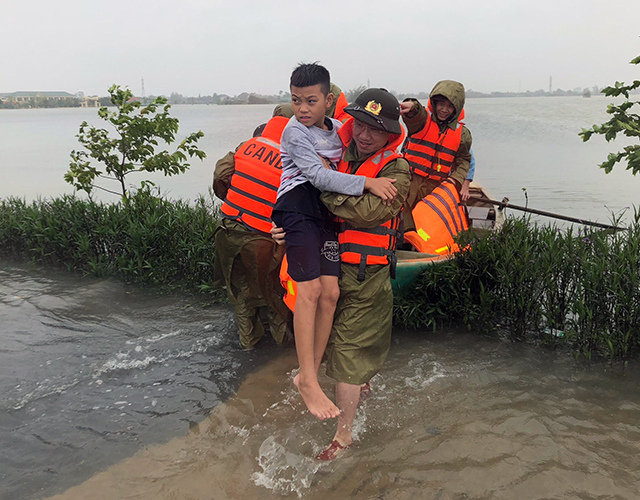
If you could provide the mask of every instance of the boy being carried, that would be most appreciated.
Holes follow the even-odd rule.
[[[343,145],[337,133],[342,123],[325,115],[326,110],[332,106],[334,97],[330,92],[330,74],[324,67],[315,63],[299,65],[291,74],[290,89],[294,115],[283,132],[281,144],[282,170],[281,182],[272,218],[276,224],[284,229],[289,275],[299,284],[294,317],[294,334],[300,370],[294,382],[310,412],[319,419],[334,418],[340,413],[336,405],[324,394],[318,382],[317,373],[331,330],[335,308],[339,296],[338,277],[340,273],[340,261],[338,241],[331,216],[320,200],[321,190],[357,196],[361,195],[367,190],[390,204],[398,193],[391,178],[372,179],[338,172],[334,170],[342,155]]]

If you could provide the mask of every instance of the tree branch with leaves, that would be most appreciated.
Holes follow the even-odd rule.
[[[612,97],[623,95],[626,99],[621,105],[610,104],[607,109],[607,113],[612,115],[610,120],[600,125],[593,125],[591,129],[583,129],[580,135],[585,142],[589,140],[593,134],[605,135],[605,139],[609,142],[615,139],[619,133],[627,137],[640,139],[640,116],[635,106],[640,106],[640,101],[633,101],[629,100],[631,92],[640,88],[640,80],[635,80],[632,84],[628,85],[617,81],[614,86],[606,87],[601,91],[606,95]],[[599,165],[606,173],[610,173],[617,162],[627,162],[627,170],[631,170],[634,175],[640,172],[640,143],[624,147],[622,151],[609,154],[607,160]],[[640,63],[640,55],[629,63],[636,65]]]
[[[107,107],[100,108],[98,112],[99,117],[111,124],[115,133],[115,137],[111,137],[108,130],[91,126],[85,121],[80,126],[78,140],[86,150],[71,151],[71,160],[69,169],[64,177],[66,182],[91,195],[94,188],[126,197],[127,193],[126,177],[133,172],[161,172],[168,176],[184,173],[189,167],[188,158],[198,157],[201,161],[206,157],[205,153],[197,148],[197,141],[204,135],[202,131],[192,133],[183,140],[172,153],[167,150],[156,151],[161,141],[168,146],[174,142],[179,128],[179,120],[169,115],[170,106],[165,97],[158,97],[151,103],[143,107],[141,103],[132,99],[132,91],[113,84],[109,89],[110,99],[116,110],[111,112]],[[112,180],[119,184],[119,192],[96,184],[97,179]],[[141,187],[153,185],[152,181],[142,180]],[[93,161],[97,162],[103,166],[94,166]]]

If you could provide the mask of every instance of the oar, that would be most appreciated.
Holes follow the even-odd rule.
[[[582,219],[544,211],[512,204],[508,203],[508,198],[504,198],[503,201],[498,201],[485,198],[475,197],[471,196],[469,200],[495,205],[501,209],[504,208],[509,208],[557,219],[563,220],[606,229],[611,229],[616,231],[623,230],[630,230],[627,228],[621,227],[599,223]]]

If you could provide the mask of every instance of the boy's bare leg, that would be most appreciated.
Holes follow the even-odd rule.
[[[336,306],[339,296],[339,291],[338,276],[332,276],[324,275],[320,277],[321,289],[321,293],[316,314],[316,325],[314,351],[314,365],[317,374],[331,333]]]
[[[319,299],[316,314],[314,352],[314,365],[317,375],[330,336],[336,307],[339,296],[339,290],[338,277],[333,276],[324,275],[320,277],[321,287],[321,295]],[[296,375],[294,382],[297,386],[297,379],[300,375]]]
[[[299,374],[294,378],[294,382],[300,393],[308,409],[313,415],[322,420],[337,417],[340,413],[337,406],[326,396],[320,387],[317,377],[317,369],[315,365],[316,320],[321,294],[321,287],[320,278],[298,283],[298,296],[296,300],[296,310],[294,316],[294,333],[300,370]]]

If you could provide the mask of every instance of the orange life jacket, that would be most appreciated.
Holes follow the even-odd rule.
[[[267,124],[261,136],[252,138],[243,144],[234,155],[235,169],[226,198],[221,207],[221,211],[224,217],[239,221],[253,230],[268,234],[271,229],[271,214],[276,200],[282,169],[280,154],[280,143],[282,132],[289,120],[278,116],[272,118]]]
[[[396,259],[394,251],[397,240],[397,232],[399,224],[399,216],[374,229],[358,229],[348,225],[345,221],[340,220],[341,226],[339,238],[342,261],[361,265],[358,278],[364,281],[366,265],[378,263],[383,264],[391,263],[391,270],[394,275]],[[363,163],[355,175],[365,175],[375,177],[385,165],[402,156],[396,152],[405,137],[404,130],[401,135],[391,136],[391,141],[383,150]],[[285,303],[291,311],[295,313],[295,304],[297,296],[297,284],[288,274],[288,263],[285,255],[280,270],[280,282],[285,291],[283,299]],[[338,133],[346,147],[352,139],[354,117],[349,117]],[[343,160],[338,164],[338,170],[344,172],[348,170],[348,163]],[[348,250],[346,258],[342,250]],[[343,247],[343,241],[347,246]]]
[[[454,242],[454,238],[459,232],[468,229],[468,221],[465,208],[460,202],[460,195],[452,182],[443,182],[417,204],[412,213],[416,227],[416,231],[406,231],[403,238],[415,247],[419,252],[432,254],[443,255],[459,251],[459,246]]]
[[[285,292],[283,298],[285,305],[290,309],[292,313],[295,313],[295,307],[297,296],[297,283],[288,275],[288,262],[286,252],[281,264],[279,276],[281,285]]]
[[[350,118],[350,115],[344,112],[344,108],[349,105],[348,104],[345,94],[341,92],[337,99],[333,117],[338,120],[344,123],[346,121]]]
[[[460,121],[464,115],[464,109],[461,113],[455,131],[446,125],[444,133],[440,133],[439,126],[432,117],[432,113],[427,111],[427,120],[423,129],[408,138],[404,148],[404,156],[410,166],[412,173],[437,180],[443,180],[449,176],[452,168],[460,145],[463,125]],[[429,100],[428,109],[432,108]]]
[[[340,225],[338,237],[342,262],[359,265],[358,279],[364,282],[366,265],[390,264],[392,277],[394,277],[396,260],[395,250],[399,234],[400,217],[399,215],[374,228],[356,228],[340,218],[337,219]],[[377,153],[360,165],[355,174],[372,178],[376,178],[384,166],[402,156],[396,152],[403,139],[403,134],[396,136],[392,136],[390,143]],[[340,131],[343,142],[348,143],[346,140],[353,130],[353,118],[343,125]],[[338,165],[338,171],[349,173],[349,163],[342,159]]]

